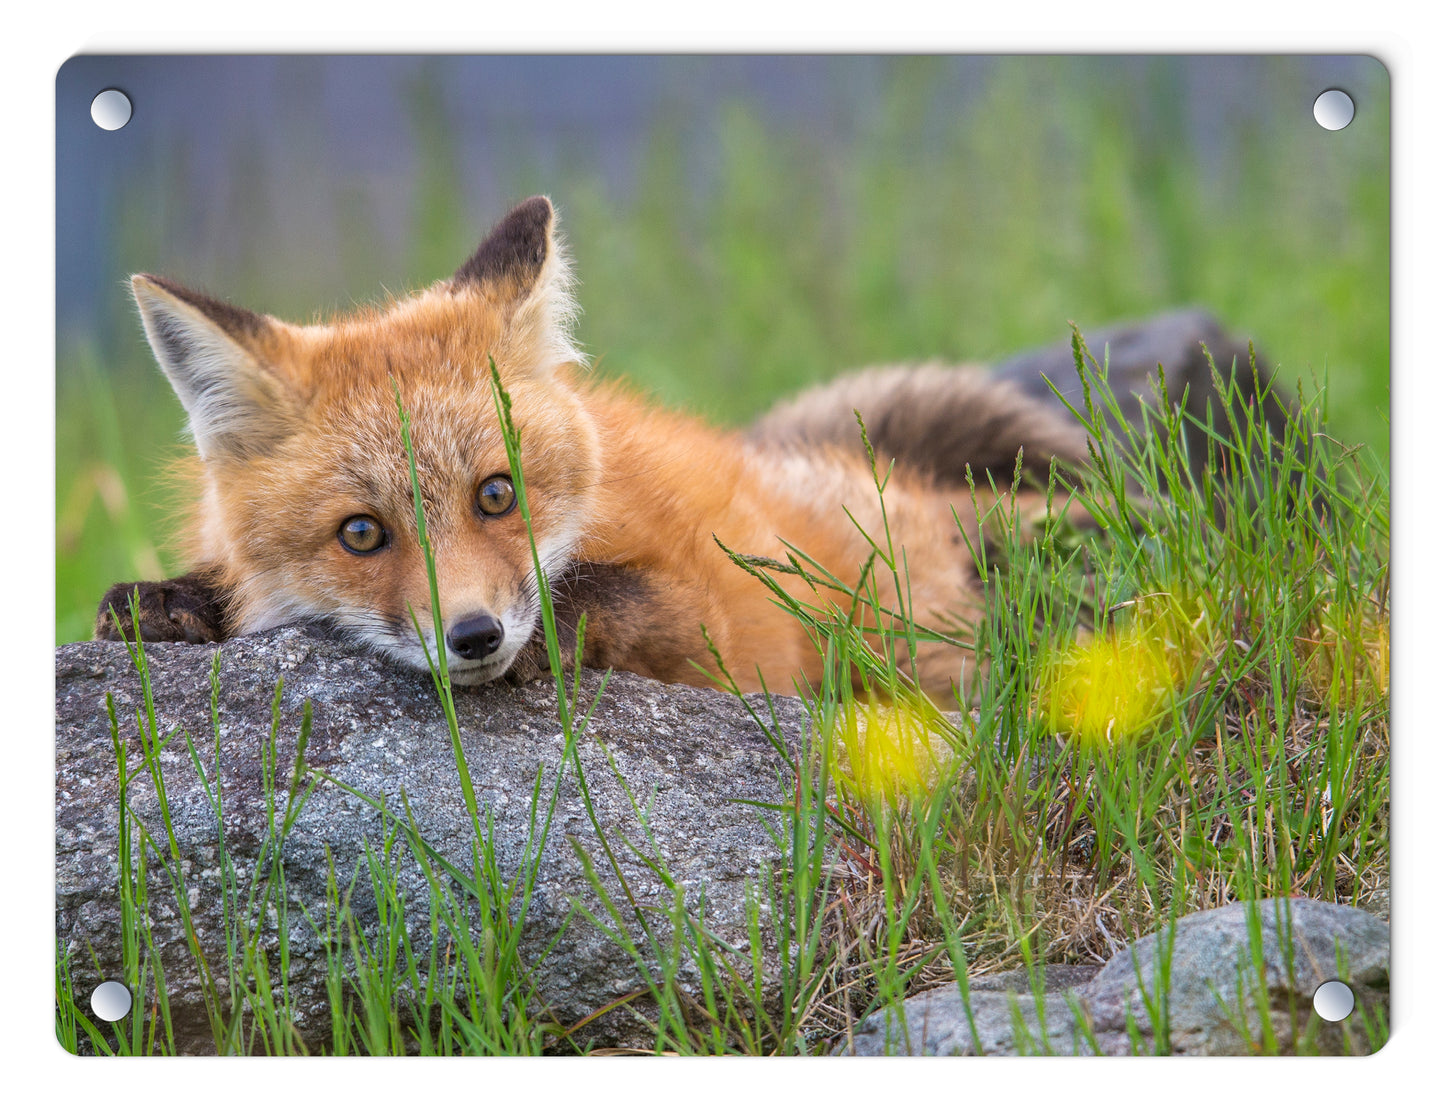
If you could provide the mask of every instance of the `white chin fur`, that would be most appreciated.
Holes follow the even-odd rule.
[[[248,624],[244,632],[252,632],[304,618],[323,616],[334,626],[380,654],[401,665],[423,672],[429,672],[428,651],[432,662],[439,660],[430,615],[417,614],[425,635],[425,649],[411,628],[399,635],[365,609],[336,607],[328,611],[296,604],[271,609]],[[449,653],[448,670],[453,685],[472,686],[493,682],[503,676],[532,635],[538,622],[539,608],[521,600],[500,617],[505,632],[503,642],[497,651],[483,661],[463,660]]]
[[[463,660],[452,654],[448,655],[448,670],[451,682],[457,686],[475,686],[493,682],[503,677],[523,647],[532,636],[537,616],[523,603],[508,610],[501,619],[505,633],[503,642],[497,651],[482,661]],[[421,671],[428,671],[427,653],[412,635],[401,643],[377,644],[375,637],[367,639],[391,658]],[[430,626],[424,625],[426,648],[434,662],[438,660],[434,634]]]
[[[472,686],[491,683],[505,675],[516,655],[513,651],[506,655],[504,660],[494,663],[497,655],[479,663],[468,662],[463,666],[449,662],[449,673],[452,684],[459,686]]]

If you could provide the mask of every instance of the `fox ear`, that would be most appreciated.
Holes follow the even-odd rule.
[[[556,218],[552,203],[545,196],[535,196],[518,204],[495,226],[471,257],[456,272],[449,283],[454,291],[476,290],[504,311],[507,321],[508,346],[512,351],[535,353],[536,369],[545,372],[560,363],[583,361],[570,333],[577,312],[570,293],[572,281],[568,259],[556,231]]]
[[[279,331],[271,319],[188,290],[168,280],[141,273],[130,280],[151,348],[187,413],[191,431],[203,460],[210,461],[221,457],[244,458],[261,453],[294,430],[299,411],[294,393],[268,364],[266,353],[278,350]]]

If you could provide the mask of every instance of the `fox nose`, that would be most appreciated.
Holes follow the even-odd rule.
[[[464,617],[455,623],[447,636],[448,647],[457,655],[467,660],[481,660],[495,652],[503,642],[504,632],[502,624],[490,614],[483,612]]]

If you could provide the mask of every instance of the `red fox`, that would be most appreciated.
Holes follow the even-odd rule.
[[[513,400],[537,552],[556,593],[563,649],[586,613],[584,664],[626,670],[670,682],[708,683],[712,660],[703,629],[738,686],[788,691],[796,678],[818,683],[824,663],[804,627],[723,550],[786,561],[790,544],[843,583],[853,584],[884,531],[907,562],[907,599],[898,599],[891,574],[877,576],[879,612],[858,611],[854,620],[869,626],[906,607],[923,624],[965,631],[981,607],[980,582],[960,529],[976,525],[967,476],[992,469],[1006,488],[1019,458],[1029,474],[1046,479],[1052,458],[1072,466],[1087,458],[1085,434],[1061,406],[1046,405],[1015,383],[962,368],[903,368],[857,375],[775,410],[748,434],[714,429],[590,376],[572,339],[571,279],[550,200],[535,196],[512,209],[453,276],[409,297],[320,324],[298,326],[229,305],[155,276],[137,274],[131,283],[150,345],[190,418],[197,492],[187,538],[193,573],[164,583],[116,585],[101,604],[97,637],[131,633],[126,596],[141,588],[140,633],[149,640],[215,641],[291,622],[315,621],[418,670],[436,658],[428,583],[392,384],[411,414],[417,472],[434,551],[448,665],[458,685],[527,678],[544,668],[537,578],[494,403],[490,365]],[[966,649],[943,641],[920,644],[914,677],[925,690],[948,698],[972,666]],[[881,501],[853,410],[879,445],[879,467],[898,459]],[[778,575],[778,584],[813,604],[831,593],[797,575]]]

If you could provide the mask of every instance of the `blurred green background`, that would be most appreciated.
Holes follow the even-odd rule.
[[[1065,337],[1070,319],[1086,328],[1186,304],[1203,306],[1255,341],[1287,382],[1329,379],[1331,432],[1387,457],[1389,442],[1389,81],[1382,65],[1367,58],[794,58],[172,58],[72,58],[57,78],[57,641],[88,637],[98,599],[111,582],[179,573],[171,537],[178,495],[165,484],[165,462],[184,452],[183,415],[148,353],[124,285],[128,273],[153,270],[252,308],[303,321],[451,274],[511,202],[540,191],[556,201],[580,281],[581,341],[604,374],[623,376],[666,401],[735,424],[801,386],[866,363],[934,358],[985,362]],[[131,94],[137,115],[122,132],[102,133],[88,119],[89,98],[111,84]],[[1309,114],[1315,95],[1333,85],[1355,97],[1357,118],[1340,133],[1321,130]]]

